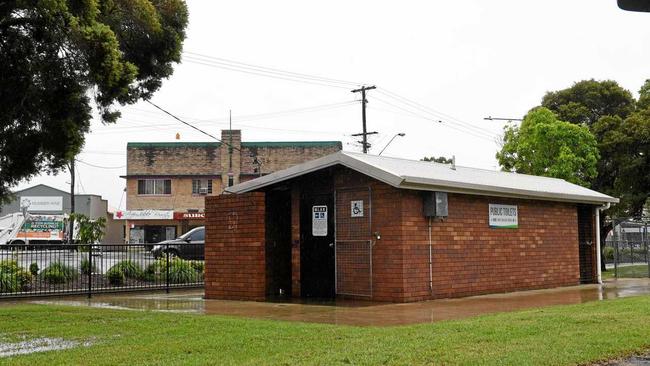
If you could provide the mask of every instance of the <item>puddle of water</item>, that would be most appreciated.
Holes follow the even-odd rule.
[[[13,356],[30,354],[34,353],[69,349],[79,347],[87,347],[92,345],[93,341],[82,341],[67,340],[60,338],[42,338],[36,338],[13,343],[0,341],[0,358],[12,357]]]
[[[283,302],[263,302],[208,300],[203,299],[203,290],[174,291],[170,294],[154,293],[103,294],[89,299],[74,297],[64,299],[26,300],[27,302],[45,304],[85,306],[105,308],[222,315],[266,319],[364,326],[390,326],[433,322],[471,317],[485,314],[514,311],[548,306],[574,304],[624,297],[650,295],[650,279],[633,279],[629,280],[611,280],[602,285],[586,285],[562,288],[487,295],[455,299],[444,299],[402,304],[378,303],[337,299],[326,301],[309,301],[297,299]]]

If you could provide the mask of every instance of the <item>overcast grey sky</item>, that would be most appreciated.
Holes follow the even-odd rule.
[[[368,93],[368,130],[381,132],[370,140],[375,154],[399,131],[407,135],[396,139],[383,155],[417,159],[432,155],[456,156],[459,165],[497,169],[495,154],[503,123],[482,120],[487,116],[521,118],[530,108],[538,104],[546,91],[568,87],[575,81],[591,78],[615,80],[635,94],[648,76],[650,62],[650,14],[620,11],[615,0],[409,1],[222,1],[188,0],[190,19],[184,51],[327,78],[377,85],[379,89]],[[186,57],[152,101],[218,136],[226,124],[229,108],[233,112],[233,128],[242,129],[244,141],[313,140],[341,140],[345,150],[360,151],[351,134],[361,130],[360,106],[347,84],[324,86],[278,79],[228,70],[210,60],[210,67],[196,62],[196,57]],[[109,206],[125,208],[123,192],[127,141],[175,141],[175,133],[180,133],[182,141],[207,141],[211,139],[173,120],[145,103],[122,108],[123,117],[116,125],[104,126],[95,122],[79,160],[89,164],[118,169],[106,169],[78,163],[78,192],[99,194],[109,199]],[[18,188],[43,183],[68,190],[69,173],[54,176],[42,175],[22,184]],[[386,94],[393,92],[426,107],[414,107]]]

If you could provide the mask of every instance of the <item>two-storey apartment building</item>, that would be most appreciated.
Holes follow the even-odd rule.
[[[127,162],[126,187],[127,198],[125,211],[117,211],[114,218],[126,220],[126,237],[129,242],[140,243],[151,243],[174,238],[194,227],[204,225],[204,196],[218,195],[228,186],[279,170],[341,150],[343,144],[337,141],[241,142],[241,130],[223,130],[220,139],[226,143],[212,142],[133,142],[127,144]]]

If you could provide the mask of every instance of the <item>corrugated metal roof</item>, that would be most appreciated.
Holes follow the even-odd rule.
[[[617,203],[618,199],[560,179],[464,167],[458,166],[454,169],[448,164],[402,159],[342,151],[249,181],[228,188],[227,191],[233,193],[242,193],[254,190],[334,165],[342,165],[379,180],[398,188],[496,196],[601,204],[606,203]]]

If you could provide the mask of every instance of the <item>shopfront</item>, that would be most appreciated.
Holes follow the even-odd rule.
[[[203,226],[205,216],[203,212],[175,212],[171,210],[126,210],[124,211],[116,211],[113,217],[117,220],[125,220],[125,225],[126,237],[129,243],[138,244],[151,244],[160,242],[166,240],[172,240],[196,227]]]

